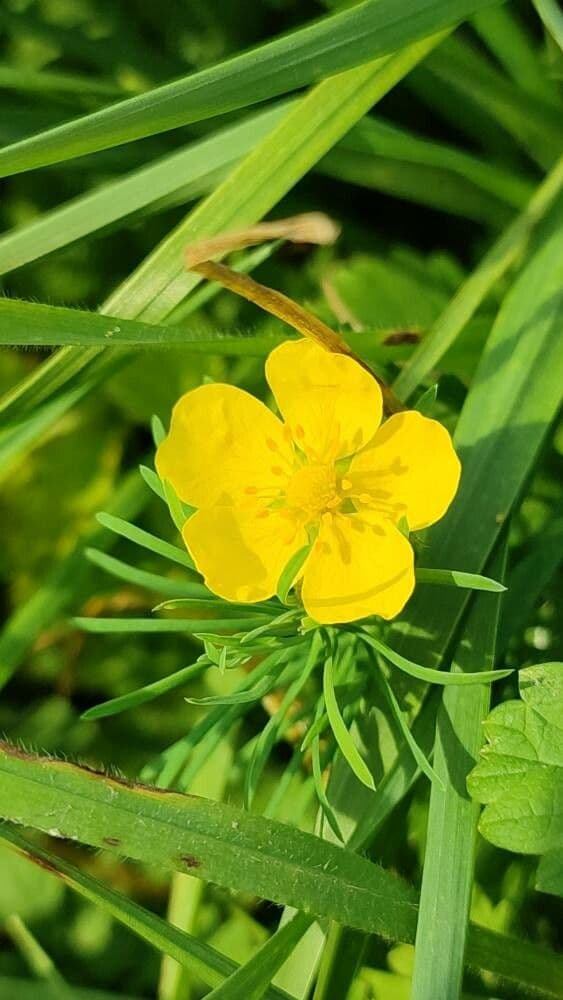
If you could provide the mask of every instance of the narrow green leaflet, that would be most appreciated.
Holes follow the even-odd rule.
[[[209,599],[212,595],[205,585],[197,580],[168,577],[139,569],[98,550],[88,547],[85,551],[85,556],[92,563],[118,579],[169,597],[180,597]],[[215,605],[219,605],[219,601],[215,601]]]
[[[489,683],[510,675],[513,671],[511,669],[494,671],[482,671],[470,673],[452,673],[422,666],[409,660],[361,628],[358,633],[361,638],[366,644],[374,649],[385,659],[409,675],[417,679],[447,687],[454,686],[481,685]]]
[[[416,579],[418,583],[423,583],[450,586],[495,593],[505,592],[506,587],[499,582],[478,574],[474,574],[451,570],[428,569],[416,567]]]
[[[359,4],[197,73],[16,143],[0,151],[0,177],[92,152],[253,104],[298,88],[405,47],[409,44],[458,23],[495,0],[366,0]]]
[[[170,675],[128,693],[99,704],[83,712],[80,718],[89,721],[112,716],[139,706],[200,677],[211,664],[207,657],[201,656],[197,662],[177,671]]]
[[[103,527],[116,534],[129,540],[137,545],[184,567],[191,570],[194,566],[186,550],[170,543],[146,531],[127,521],[108,512],[100,512],[97,516],[97,520]]]
[[[303,831],[206,799],[134,784],[62,761],[36,756],[2,743],[0,754],[0,816],[4,819],[170,869],[187,872],[237,891],[248,892],[392,939],[413,942],[417,911],[412,889],[389,872],[344,848],[339,848]],[[559,956],[521,941],[472,926],[469,937],[467,961],[511,980],[515,979],[557,997],[562,997],[563,961]],[[53,828],[53,815],[60,817],[59,827]]]
[[[521,670],[519,677],[520,700],[504,702],[493,710],[483,724],[487,742],[481,753],[481,759],[468,779],[468,787],[472,797],[486,805],[478,825],[482,835],[493,843],[505,849],[523,853],[547,855],[563,848],[563,663],[546,663]]]
[[[194,634],[208,629],[220,631],[225,630],[233,632],[240,631],[262,625],[264,621],[264,615],[249,615],[243,618],[230,617],[227,611],[227,605],[221,604],[220,609],[224,617],[218,618],[177,618],[173,619],[145,618],[98,618],[76,617],[73,622],[77,627],[94,634],[160,633],[187,633]]]
[[[275,685],[277,681],[276,677],[272,675],[266,675],[257,684],[250,688],[227,695],[214,695],[198,698],[189,697],[185,700],[191,704],[212,706],[221,705],[232,705],[250,703],[259,700],[267,694]]]
[[[334,648],[326,658],[323,676],[323,691],[327,715],[334,735],[342,753],[357,778],[370,789],[375,790],[375,785],[373,777],[366,763],[362,757],[345,724],[336,698],[334,680]]]

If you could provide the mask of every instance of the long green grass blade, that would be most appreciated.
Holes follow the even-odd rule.
[[[535,226],[546,216],[563,189],[563,156],[557,163],[538,188],[523,213],[519,215],[489,250],[479,265],[459,289],[431,330],[414,352],[393,384],[393,388],[399,398],[406,401],[454,342],[496,282],[517,259],[524,249]]]
[[[438,714],[434,752],[434,767],[440,780],[431,790],[425,857],[417,929],[412,1000],[445,1000],[459,995],[462,984],[466,938],[473,880],[474,856],[479,807],[467,795],[466,778],[477,759],[483,736],[482,725],[490,704],[489,689],[482,687],[466,693],[452,688],[446,691]],[[494,666],[500,602],[477,596],[470,610],[461,642],[451,669],[457,671]],[[494,562],[499,575],[503,575],[505,544]]]
[[[385,870],[345,849],[334,846],[308,833],[253,815],[224,804],[127,782],[64,762],[34,755],[3,743],[0,753],[0,815],[5,819],[53,833],[53,815],[64,816],[64,828],[57,829],[56,835],[125,854],[129,857],[174,870],[186,871],[237,891],[250,892],[273,901],[291,905],[391,939],[413,942],[417,912],[412,889]],[[468,962],[561,997],[563,962],[555,953],[478,928],[470,928],[467,957]]]
[[[371,107],[416,65],[444,36],[438,35],[418,43],[395,55],[338,75],[317,86],[286,114],[278,126],[233,170],[222,184],[182,222],[104,304],[102,313],[156,324],[168,320],[201,279],[196,275],[185,271],[183,261],[185,247],[191,242],[235,227],[252,224],[265,215],[277,202]],[[65,388],[76,391],[76,380],[80,373],[82,390],[84,394],[133,356],[124,351],[118,357],[97,348],[80,350],[68,347],[60,351],[6,398],[0,408],[0,413],[6,420],[20,417]],[[68,406],[76,400],[68,394]]]
[[[4,235],[0,240],[0,274],[6,273],[135,214],[174,195],[176,203],[190,201],[209,191],[240,158],[252,150],[280,120],[287,110],[281,105],[254,115],[244,121],[220,130],[213,136],[188,144],[184,148],[76,198],[43,214],[37,219]]]
[[[340,12],[215,66],[12,145],[0,151],[0,177],[109,147],[256,103],[311,83],[390,53],[462,21],[495,0],[400,0],[365,0],[350,9]]]

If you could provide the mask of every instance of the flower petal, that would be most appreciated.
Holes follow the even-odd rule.
[[[157,450],[156,467],[160,477],[169,480],[181,499],[192,506],[208,508],[216,504],[230,505],[262,496],[271,499],[287,481],[293,462],[293,450],[280,420],[262,403],[241,389],[226,384],[209,384],[186,393],[174,406],[169,434]]]
[[[382,415],[382,394],[376,380],[352,358],[331,352],[308,340],[286,341],[271,352],[266,363],[266,376],[280,411],[295,441],[311,460],[322,463],[333,461],[356,452],[370,441],[380,424]]]
[[[214,593],[229,601],[251,603],[271,597],[275,594],[280,575],[293,554],[307,543],[307,535],[301,524],[282,511],[238,510],[230,507],[197,510],[186,522],[183,531],[184,540],[209,589]]]
[[[401,611],[414,589],[414,556],[410,543],[390,521],[371,517],[368,521],[360,514],[325,514],[322,520],[319,534],[305,568],[302,593],[303,603],[309,615],[318,622],[325,624],[350,622],[373,614],[390,620]]]
[[[415,411],[407,411],[391,416],[378,431],[370,446],[352,460],[348,476],[355,494],[371,494],[373,507],[396,522],[406,516],[410,530],[418,530],[434,523],[442,517],[456,494],[459,482],[461,467],[448,432],[439,422],[425,417]]]

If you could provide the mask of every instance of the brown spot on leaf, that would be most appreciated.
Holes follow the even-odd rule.
[[[117,847],[121,845],[121,840],[116,837],[103,837],[102,839],[104,844],[111,847]]]
[[[404,344],[414,344],[420,342],[420,334],[414,331],[397,331],[390,334],[384,339],[383,343],[388,346],[398,346]]]
[[[201,863],[198,859],[191,855],[182,855],[179,859],[183,866],[189,869],[193,869],[201,867]]]

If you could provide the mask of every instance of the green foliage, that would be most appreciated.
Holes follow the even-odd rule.
[[[307,1000],[441,1000],[563,996],[561,962],[556,953],[563,866],[561,819],[561,497],[563,437],[558,417],[563,379],[560,327],[563,280],[563,170],[561,17],[553,0],[325,0],[320,4],[274,0],[206,3],[6,0],[0,7],[0,172],[4,177],[0,210],[0,361],[1,595],[5,618],[0,630],[1,818],[0,997],[197,1000],[207,996]],[[302,614],[299,577],[308,546],[284,567],[275,597],[252,606],[225,603],[207,589],[180,537],[187,510],[154,471],[151,441],[159,444],[178,396],[210,380],[238,385],[269,403],[263,359],[293,331],[184,268],[184,248],[204,238],[313,209],[327,212],[343,229],[336,244],[317,248],[273,242],[235,253],[229,264],[280,290],[327,322],[401,399],[450,429],[464,466],[460,492],[446,517],[427,532],[410,534],[416,557],[416,591],[399,618],[324,629]]]
[[[539,888],[561,895],[561,852],[563,845],[563,742],[561,724],[563,716],[563,663],[546,663],[521,670],[519,677],[520,701],[506,701],[496,707],[483,723],[487,742],[481,751],[481,760],[469,776],[468,787],[475,800],[486,804],[479,825],[482,834],[493,843],[508,850],[544,855],[538,875]]]

